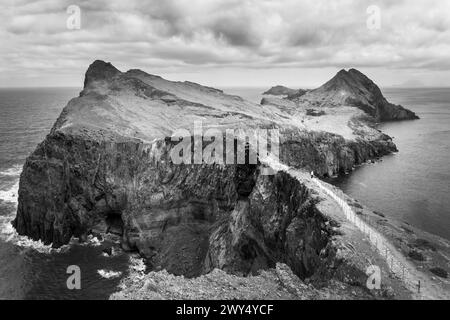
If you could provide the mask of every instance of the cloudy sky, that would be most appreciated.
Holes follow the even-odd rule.
[[[0,86],[81,86],[86,68],[95,58],[109,61],[123,71],[136,68],[174,80],[189,80],[212,86],[266,86],[282,84],[294,87],[313,87],[321,84],[342,68],[356,67],[383,86],[403,85],[450,86],[450,0],[408,0],[386,1],[342,0],[338,1],[320,0],[160,0],[149,1],[129,0],[44,0],[40,1],[2,0],[0,4]],[[75,21],[67,9],[72,5],[80,7],[81,29],[69,29],[66,23]]]

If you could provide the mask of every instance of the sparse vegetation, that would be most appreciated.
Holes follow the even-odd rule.
[[[373,211],[373,213],[381,217],[385,217],[386,216],[382,213],[378,211]]]
[[[413,250],[409,252],[408,256],[412,259],[418,261],[423,261],[425,260],[425,256],[424,258],[423,254],[416,250]]]
[[[412,230],[405,226],[400,227],[406,232],[410,234],[413,234],[414,232]]]
[[[363,209],[362,205],[359,204],[359,203],[353,202],[355,203],[350,204],[356,208],[361,209]]]
[[[433,267],[435,268],[431,268],[430,271],[431,272],[437,276],[441,277],[442,278],[447,278],[448,276],[448,272],[442,268],[438,267]]]
[[[311,116],[321,116],[326,114],[325,111],[322,110],[320,111],[313,109],[306,109],[306,115]]]
[[[427,240],[419,238],[412,242],[411,246],[420,249],[427,250],[436,251],[436,246]]]

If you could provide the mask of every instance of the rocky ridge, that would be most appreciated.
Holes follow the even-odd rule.
[[[286,97],[300,105],[314,106],[320,108],[348,106],[356,107],[362,110],[376,121],[411,120],[419,117],[413,112],[399,105],[393,104],[387,101],[376,84],[361,72],[355,69],[350,69],[347,71],[343,69],[336,74],[333,78],[320,87],[299,96]]]
[[[327,279],[347,263],[336,265],[339,239],[339,227],[331,216],[324,214],[320,208],[321,199],[314,190],[283,172],[271,176],[261,175],[261,165],[174,164],[169,156],[174,144],[169,138],[176,129],[191,129],[194,121],[202,121],[209,128],[230,129],[255,128],[279,128],[282,132],[280,144],[280,158],[283,163],[304,170],[315,170],[318,175],[331,175],[351,170],[354,166],[396,150],[391,139],[372,126],[365,111],[352,107],[333,106],[333,113],[329,111],[313,120],[297,102],[279,99],[275,103],[255,104],[236,96],[228,95],[219,90],[190,82],[174,82],[137,70],[121,72],[109,63],[95,61],[87,70],[83,90],[78,97],[69,101],[49,134],[26,161],[20,180],[18,212],[13,225],[20,234],[58,246],[68,243],[72,237],[84,238],[88,233],[107,232],[112,220],[120,231],[123,249],[139,252],[153,270],[165,269],[172,274],[194,277],[219,269],[238,275],[257,274],[260,270],[274,268],[278,262],[286,263],[300,279],[315,278]],[[338,121],[339,125],[330,125],[329,121]]]

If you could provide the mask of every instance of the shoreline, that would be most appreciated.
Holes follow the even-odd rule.
[[[402,251],[402,255],[405,260],[408,259],[406,254],[405,247],[399,246],[398,239],[403,239],[403,242],[408,242],[412,235],[416,235],[418,239],[434,239],[432,241],[426,240],[430,243],[438,242],[439,246],[446,245],[448,250],[445,254],[450,257],[450,243],[446,241],[446,239],[411,226],[405,222],[395,221],[391,218],[387,219],[378,215],[380,214],[369,209],[364,204],[360,204],[359,201],[355,200],[341,190],[337,187],[331,184],[330,186],[337,192],[341,194],[345,200],[355,206],[356,203],[356,208],[362,210],[364,215],[371,215],[372,218],[378,218],[379,221],[387,222],[379,231],[383,232],[382,234],[390,241],[394,241],[392,245],[397,249]],[[425,251],[426,261],[418,264],[416,261],[409,259],[406,263],[412,263],[416,268],[418,267],[424,269],[429,268],[440,253],[440,251],[432,251],[434,255],[430,255],[428,251]],[[428,279],[432,278],[430,282],[434,284],[437,283],[440,285],[444,284],[450,287],[450,283],[435,276],[428,274]],[[21,241],[15,244],[19,246],[28,246],[38,251],[42,251],[40,247],[29,243],[27,245],[26,241]],[[399,228],[404,232],[399,232]],[[409,234],[409,238],[404,236]],[[130,277],[127,274],[125,278]],[[33,240],[32,243],[36,243]],[[327,184],[330,184],[326,181]]]
[[[374,83],[356,69],[342,70],[322,86],[292,100],[269,99],[257,104],[226,94],[219,90],[187,82],[174,82],[134,69],[123,73],[110,63],[98,60],[89,66],[85,78],[85,86],[79,97],[71,100],[63,110],[46,138],[27,159],[20,179],[20,202],[13,224],[18,233],[57,247],[70,243],[72,238],[85,239],[90,234],[116,228],[124,251],[138,252],[157,273],[165,269],[169,273],[193,279],[219,269],[242,278],[275,268],[277,262],[284,262],[301,281],[322,288],[336,280],[354,299],[351,286],[363,290],[356,297],[388,298],[409,297],[395,277],[383,287],[383,293],[366,291],[367,262],[375,259],[379,265],[387,264],[364,239],[363,232],[347,221],[339,206],[324,195],[304,171],[312,169],[317,176],[331,176],[352,171],[355,166],[398,150],[390,137],[374,127],[376,122],[388,119],[416,119],[417,115],[404,107],[389,103]],[[199,117],[209,122],[209,127],[222,129],[274,127],[282,128],[284,137],[280,143],[281,163],[269,163],[283,168],[272,176],[263,175],[264,165],[246,165],[224,166],[215,163],[200,165],[178,165],[169,158],[175,147],[167,138],[173,128],[185,128]],[[261,164],[267,160],[259,155]]]
[[[391,217],[387,217],[380,213],[367,207],[345,193],[339,188],[331,184],[325,182],[328,188],[344,200],[356,212],[363,225],[359,228],[368,229],[372,228],[377,232],[386,240],[386,244],[390,247],[393,254],[404,266],[408,266],[413,275],[411,279],[415,279],[415,283],[410,284],[417,288],[419,279],[421,282],[421,293],[415,293],[415,299],[450,299],[450,279],[441,277],[430,271],[437,268],[446,269],[446,265],[450,262],[450,241],[442,237],[417,228],[404,221],[400,221]]]
[[[357,293],[359,299],[450,299],[450,281],[425,273],[426,266],[430,267],[439,255],[450,254],[450,242],[440,237],[415,228],[415,230],[407,229],[402,233],[396,229],[396,222],[381,216],[347,195],[334,185],[328,185],[336,192],[340,193],[345,201],[363,211],[362,215],[369,215],[383,222],[383,228],[377,228],[378,236],[383,238],[390,251],[404,266],[408,266],[410,276],[406,282],[396,274],[392,274],[389,260],[381,256],[362,232],[364,226],[355,229],[356,225],[342,219],[342,214],[335,212],[340,210],[337,203],[330,199],[321,204],[324,214],[329,214],[338,220],[342,224],[340,228],[347,234],[344,241],[349,245],[354,254],[349,258],[343,249],[340,255],[353,265],[362,270],[367,266],[367,260],[380,266],[382,273],[382,287],[378,290],[371,290],[369,295],[363,291]],[[312,283],[304,282],[294,275],[288,266],[278,263],[276,268],[260,270],[259,275],[240,278],[235,275],[216,269],[209,273],[192,278],[186,278],[169,274],[166,270],[152,271],[148,274],[131,272],[121,283],[121,290],[112,295],[110,299],[205,299],[293,299],[356,299],[353,295],[359,286],[348,288],[340,287],[333,278],[325,286],[328,291],[328,296],[324,296],[323,288],[317,287]],[[398,244],[407,242],[413,234],[430,245],[439,241],[439,248],[433,251],[433,258],[427,251],[426,256],[431,261],[425,261],[421,266],[405,255],[405,249]],[[281,290],[274,290],[273,294],[263,295],[245,293],[248,287],[259,281],[259,277],[267,278],[268,274],[278,276],[277,281],[281,281]],[[232,285],[236,293],[228,297],[229,292],[225,289],[220,297],[214,296],[218,292],[208,290],[201,285],[204,281],[213,282],[219,287],[230,284],[236,277],[246,282],[244,286]],[[316,183],[308,180],[308,172],[298,173],[296,178],[304,183]],[[420,292],[414,292],[414,278],[421,281]],[[183,287],[193,291],[188,294],[180,294],[179,290]],[[286,166],[282,165],[275,169],[290,171]],[[288,273],[280,280],[280,269]],[[169,288],[162,288],[161,283],[169,282]],[[197,286],[203,287],[198,292],[193,288]],[[375,227],[370,222],[368,226]],[[286,292],[292,293],[286,296]]]

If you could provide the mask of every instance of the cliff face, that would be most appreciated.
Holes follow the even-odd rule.
[[[418,119],[418,116],[413,112],[399,105],[395,105],[387,101],[376,84],[362,73],[355,69],[350,69],[349,71],[343,70],[339,71],[333,78],[319,88],[310,91],[297,97],[293,96],[287,98],[302,104],[312,104],[324,107],[337,107],[345,105],[352,106],[359,108],[372,117],[377,121],[388,121],[403,120]]]
[[[327,247],[331,231],[325,224],[326,219],[317,211],[307,189],[284,173],[279,173],[274,176],[262,176],[257,165],[235,165],[227,166],[205,165],[174,165],[170,160],[171,142],[160,141],[150,145],[132,141],[122,142],[105,142],[82,140],[77,137],[55,133],[45,140],[27,161],[21,178],[20,199],[15,226],[18,232],[57,246],[67,243],[73,235],[79,238],[104,221],[115,219],[123,220],[123,248],[137,250],[155,267],[162,267],[175,274],[194,276],[218,268],[240,274],[247,274],[273,265],[278,261],[287,261],[300,276],[311,275],[321,263],[321,250]]]
[[[332,223],[315,207],[319,200],[309,188],[282,172],[270,176],[262,175],[260,165],[222,165],[214,164],[190,165],[186,164],[176,165],[171,161],[170,152],[174,145],[168,138],[175,129],[191,128],[194,121],[204,121],[210,128],[248,128],[273,127],[284,128],[281,143],[281,161],[306,170],[314,169],[320,175],[328,175],[349,170],[354,165],[395,150],[395,146],[387,136],[357,120],[343,126],[354,133],[348,140],[335,132],[308,131],[291,107],[254,104],[236,96],[225,95],[222,91],[189,82],[173,82],[134,69],[123,74],[110,64],[96,60],[86,72],[84,91],[66,106],[49,134],[26,161],[20,180],[18,212],[13,225],[20,234],[58,246],[68,243],[71,237],[82,237],[112,221],[118,221],[122,226],[122,247],[127,250],[138,250],[154,268],[164,268],[175,274],[193,276],[218,268],[239,274],[253,273],[260,269],[274,266],[276,262],[286,262],[299,277],[307,277],[326,268],[336,252],[331,240],[333,234]]]
[[[377,159],[392,152],[398,151],[396,147],[389,136],[383,135],[374,140],[368,140],[359,138],[354,141],[347,141],[341,136],[325,132],[294,132],[284,135],[284,146],[281,150],[280,159],[288,165],[297,168],[304,168],[309,171],[313,170],[316,176],[332,176],[350,172],[357,165],[362,164],[371,159]]]

